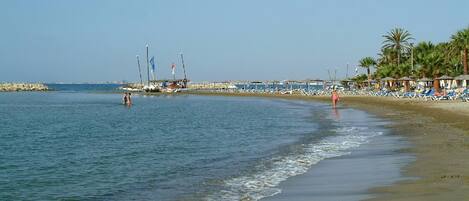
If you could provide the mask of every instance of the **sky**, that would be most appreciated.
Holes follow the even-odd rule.
[[[396,27],[407,29],[417,41],[431,41],[435,43],[449,40],[451,34],[469,25],[469,0],[395,0],[391,1],[371,0],[241,0],[234,1],[210,0],[98,0],[1,0],[0,5],[0,82],[70,82],[139,81],[136,55],[140,55],[143,77],[146,77],[145,45],[149,43],[149,55],[156,57],[156,78],[171,78],[171,62],[176,63],[176,77],[182,77],[182,70],[178,53],[183,52],[189,79],[195,81],[252,80],[328,79],[330,74],[339,78],[346,76],[349,63],[349,76],[353,75],[359,59],[368,56],[376,57],[382,44],[382,35]]]

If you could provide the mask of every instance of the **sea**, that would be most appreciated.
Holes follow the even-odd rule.
[[[122,104],[122,93],[117,89],[120,85],[60,84],[50,84],[51,92],[9,92],[0,94],[0,200],[156,200],[161,201],[210,200],[257,200],[279,194],[282,190],[279,184],[292,177],[303,174],[323,160],[350,154],[353,150],[379,136],[386,134],[386,122],[361,111],[348,108],[332,109],[329,104],[266,98],[207,96],[191,95],[160,95],[152,96],[132,94],[133,105],[129,107]]]

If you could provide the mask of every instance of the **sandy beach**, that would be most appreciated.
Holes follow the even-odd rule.
[[[342,100],[345,105],[362,109],[393,121],[392,129],[409,139],[413,145],[408,151],[416,155],[416,161],[404,168],[404,176],[415,177],[419,179],[403,182],[399,182],[392,186],[382,187],[372,189],[372,193],[378,193],[376,198],[371,200],[464,200],[469,198],[469,163],[467,159],[469,155],[469,104],[460,102],[427,102],[403,100],[398,100],[390,98],[364,97],[344,97]]]
[[[469,159],[469,113],[469,104],[458,101],[449,101],[429,102],[405,99],[398,99],[387,97],[352,96],[348,97],[341,97],[340,105],[344,107],[350,107],[363,110],[393,122],[389,127],[397,134],[409,140],[411,146],[400,151],[411,153],[416,157],[415,161],[402,168],[402,174],[409,178],[416,178],[397,182],[391,185],[379,186],[369,189],[371,196],[370,200],[467,200],[469,196]],[[296,99],[328,102],[330,97],[308,97],[296,95],[235,94],[201,93],[205,95],[246,96],[258,96],[275,98]]]

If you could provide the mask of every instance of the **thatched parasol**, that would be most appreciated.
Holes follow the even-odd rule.
[[[397,80],[400,81],[412,81],[414,80],[408,77],[403,77]]]
[[[383,81],[394,81],[395,79],[396,78],[386,77],[380,80]]]
[[[445,81],[453,80],[453,77],[447,76],[448,75],[444,75],[435,79],[438,81],[442,81],[445,86],[444,89],[446,89],[446,86]],[[435,89],[439,89],[439,82],[434,82],[434,85]],[[448,82],[448,87],[450,87],[451,83]]]
[[[453,77],[447,76],[448,75],[444,75],[435,79],[440,80],[453,80]]]
[[[454,80],[469,80],[469,75],[458,75],[460,76],[454,77]]]
[[[402,81],[404,85],[405,90],[407,93],[410,89],[409,82],[413,80],[414,79],[412,79],[408,77],[403,77],[399,79],[398,80],[398,81]]]
[[[431,82],[434,80],[429,78],[424,77],[422,78],[417,81],[422,82]]]

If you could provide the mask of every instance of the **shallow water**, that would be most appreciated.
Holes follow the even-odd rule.
[[[312,166],[323,159],[348,154],[350,149],[365,143],[371,138],[384,133],[379,129],[383,122],[368,123],[367,114],[352,110],[356,118],[348,123],[339,122],[341,110],[332,110],[326,105],[303,102],[253,98],[187,96],[133,96],[134,105],[129,108],[121,105],[121,94],[100,94],[77,90],[73,92],[67,91],[36,93],[25,92],[0,94],[0,146],[2,150],[0,157],[0,200],[55,200],[59,199],[76,200],[235,200],[248,197],[255,200],[281,192],[278,183],[292,176],[304,173]]]

